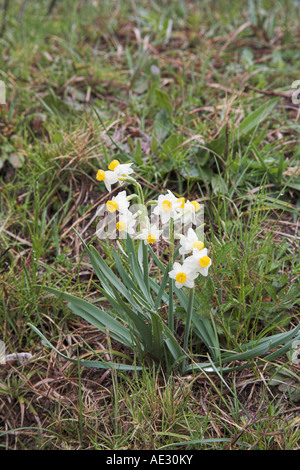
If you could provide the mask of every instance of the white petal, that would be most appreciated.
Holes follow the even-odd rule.
[[[176,281],[175,282],[175,286],[180,289],[181,288],[183,287],[183,284]]]
[[[198,239],[196,232],[191,228],[190,229],[189,227],[187,236],[189,240],[194,242],[199,240]]]
[[[167,223],[170,219],[170,213],[168,212],[164,212],[159,215],[161,215],[161,219],[163,224]]]
[[[202,268],[201,266],[199,269],[199,273],[204,276],[207,277],[208,275],[208,267]]]
[[[184,284],[185,286],[189,288],[193,288],[195,284],[194,281],[195,280],[191,280],[187,279]]]
[[[175,279],[177,274],[175,271],[176,270],[173,270],[169,272],[169,277],[173,279]]]
[[[107,190],[110,192],[111,192],[111,185],[116,183],[118,181],[118,177],[117,176],[113,171],[108,170],[106,171],[105,172],[105,176],[104,180],[103,180]]]
[[[135,171],[131,168],[132,163],[128,164],[121,164],[117,165],[115,169],[114,168],[114,172],[118,177],[121,176],[127,176]]]
[[[181,266],[179,262],[175,262],[174,261],[173,268],[177,273],[180,272],[181,268]]]

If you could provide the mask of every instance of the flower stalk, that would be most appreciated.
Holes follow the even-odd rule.
[[[168,326],[172,333],[174,332],[174,304],[173,300],[174,290],[174,280],[171,278],[169,278],[169,297],[168,318]],[[174,236],[175,238],[174,229],[174,222],[173,218],[170,218],[169,229],[170,244],[169,259],[169,271],[170,271],[173,265],[174,259]]]
[[[190,335],[191,323],[193,310],[194,302],[194,289],[193,287],[190,291],[188,300],[188,304],[186,316],[185,330],[184,335],[184,339],[183,348],[185,352],[187,352],[188,342]]]

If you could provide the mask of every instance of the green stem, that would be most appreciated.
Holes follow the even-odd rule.
[[[174,332],[174,315],[173,296],[173,279],[170,278],[169,283],[169,298],[168,317],[168,326],[172,333]],[[172,266],[173,265],[169,265],[169,270],[171,270]]]
[[[183,348],[185,352],[187,352],[188,340],[189,342],[191,323],[192,315],[194,300],[194,288],[192,288],[189,293],[188,306],[186,316],[186,322],[184,336],[184,341]]]
[[[168,326],[172,333],[174,332],[174,315],[173,294],[174,280],[170,278],[169,281],[169,298],[168,319]],[[169,263],[169,271],[172,270],[174,258],[174,221],[171,217],[170,222],[170,242]]]
[[[144,278],[144,282],[146,286],[148,292],[150,291],[149,284],[149,268],[148,251],[148,247],[143,241],[140,242],[143,244],[143,262]]]

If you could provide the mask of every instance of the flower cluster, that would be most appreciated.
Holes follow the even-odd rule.
[[[158,196],[157,205],[154,210],[154,214],[159,215],[161,219],[162,224],[165,224],[169,222],[171,218],[175,220],[181,219],[183,223],[187,224],[191,222],[194,224],[196,223],[195,214],[200,208],[200,204],[195,201],[186,201],[184,197],[178,198],[169,190],[167,190],[167,194]]]
[[[120,234],[124,234],[133,235],[135,232],[135,227],[137,220],[129,209],[130,203],[130,196],[128,196],[125,190],[119,193],[110,200],[107,201],[106,206],[108,212],[113,213],[118,213],[118,222],[116,223],[116,227]]]
[[[194,287],[194,281],[198,276],[200,274],[206,277],[208,274],[208,269],[211,264],[211,259],[208,257],[206,248],[204,248],[204,243],[198,239],[195,231],[191,227],[188,231],[187,236],[181,235],[180,240],[180,245],[179,253],[183,255],[188,254],[190,255],[185,258],[182,264],[175,262],[172,269],[168,275],[175,280],[176,287],[181,288],[185,286],[190,288]]]
[[[131,175],[134,171],[131,167],[132,163],[126,164],[122,164],[117,160],[113,160],[106,171],[100,169],[97,173],[96,180],[104,182],[106,188],[110,193],[112,184],[128,181],[136,185],[138,193],[128,196],[125,190],[120,192],[106,203],[107,211],[111,213],[118,213],[118,221],[115,226],[121,235],[125,234],[137,239],[141,240],[147,245],[151,245],[159,240],[162,236],[163,230],[159,230],[156,224],[151,223],[147,215],[143,212],[133,214],[130,210],[130,200],[136,196],[139,200],[139,204],[144,204],[141,187]],[[207,250],[204,246],[203,241],[199,240],[195,231],[190,227],[186,235],[174,233],[174,238],[179,239],[180,246],[179,253],[183,259],[182,264],[175,261],[169,273],[170,278],[174,279],[176,287],[180,288],[184,287],[193,288],[195,279],[200,275],[207,276],[211,261],[207,254]],[[152,213],[160,218],[162,226],[170,226],[170,222],[179,221],[186,225],[191,223],[196,225],[196,214],[200,209],[200,204],[196,201],[189,201],[182,197],[177,197],[168,189],[166,193],[159,195],[156,201],[150,201],[155,207]],[[136,230],[136,225],[139,220],[140,227],[139,233],[135,236]]]

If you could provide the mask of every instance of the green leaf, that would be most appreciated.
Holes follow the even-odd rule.
[[[137,296],[141,297],[141,292],[137,285],[130,276],[125,270],[117,253],[115,249],[112,250],[112,251],[116,267],[123,282],[126,286],[129,291],[134,292]],[[138,307],[138,306],[134,300],[133,296],[131,301],[130,299],[130,303],[134,306]]]
[[[164,108],[159,111],[156,116],[154,122],[154,132],[157,140],[160,142],[166,137],[172,128],[172,122],[169,115],[168,111]]]
[[[117,312],[120,307],[123,311],[130,319],[134,325],[135,329],[139,332],[140,337],[142,341],[143,349],[146,350],[151,347],[151,340],[152,336],[150,327],[145,323],[143,316],[140,311],[137,313],[133,310],[124,302],[122,300],[116,290],[115,293],[117,301],[116,303],[112,298],[111,300]]]
[[[133,243],[131,238],[128,236],[126,239],[126,245],[128,254],[129,262],[133,272],[133,275],[144,296],[147,300],[151,306],[155,306],[152,298],[145,283],[143,273],[139,264]]]
[[[199,316],[195,311],[192,317],[192,321],[194,326],[194,330],[209,350],[214,360],[218,360],[219,356],[219,343],[218,338],[213,328],[209,319],[203,316]]]
[[[29,327],[38,334],[38,336],[42,339],[44,343],[52,349],[59,355],[69,362],[75,363],[85,367],[102,369],[129,370],[142,370],[144,366],[127,365],[127,364],[99,361],[93,361],[83,360],[73,359],[63,354],[54,347],[46,338],[36,327],[29,323]]]
[[[163,323],[162,323],[164,338],[165,344],[167,345],[168,349],[172,356],[174,361],[173,360],[173,365],[174,367],[175,363],[179,363],[183,358],[187,357],[186,354],[181,347],[176,339],[174,335],[168,327],[168,326]]]
[[[154,356],[158,358],[161,362],[163,359],[163,347],[164,343],[163,332],[163,324],[162,320],[158,314],[153,312],[151,316],[152,338],[152,349]]]
[[[158,268],[164,273],[167,267],[167,266],[164,265],[157,256],[150,245],[148,247],[151,254]]]
[[[68,301],[68,306],[73,312],[98,328],[99,330],[104,332],[108,330],[113,338],[125,345],[132,347],[132,338],[127,328],[125,327],[117,320],[98,307],[86,301],[69,294],[61,292],[53,288],[46,287],[45,290],[54,294],[63,300]]]
[[[160,109],[165,109],[167,112],[170,117],[172,113],[172,106],[169,97],[165,91],[158,89],[155,90],[156,98],[156,102]]]
[[[105,288],[109,287],[108,291],[112,291],[110,286],[116,286],[121,293],[127,298],[130,298],[130,295],[128,291],[119,279],[108,266],[94,247],[92,246],[88,251],[89,256],[96,273],[99,280],[105,282],[103,276],[105,276],[109,282],[109,284],[105,283]]]
[[[245,118],[241,123],[239,127],[239,131],[241,136],[243,136],[247,134],[251,131],[259,126],[273,110],[278,102],[278,98],[275,98],[269,101],[268,101],[254,111]]]
[[[168,297],[165,292],[166,285],[169,278],[168,273],[169,275],[167,268],[164,273],[163,278],[161,282],[161,284],[157,293],[157,296],[155,302],[155,308],[156,310],[159,308],[161,300],[164,298],[164,299],[167,303],[168,299]]]

